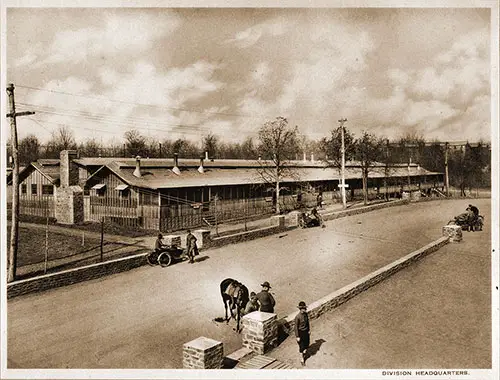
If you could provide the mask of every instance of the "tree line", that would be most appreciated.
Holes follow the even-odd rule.
[[[340,168],[341,158],[341,127],[334,127],[327,136],[318,140],[312,140],[301,134],[297,126],[291,126],[286,118],[278,117],[265,123],[259,130],[257,138],[248,137],[239,143],[225,142],[215,134],[211,133],[201,137],[198,143],[183,138],[159,140],[151,137],[146,137],[138,129],[132,129],[125,132],[122,141],[104,144],[93,137],[77,144],[72,130],[63,126],[55,130],[46,144],[42,144],[36,135],[31,134],[19,141],[18,150],[20,165],[25,166],[40,158],[58,158],[61,150],[73,149],[78,150],[81,157],[130,157],[171,158],[175,152],[184,158],[199,158],[208,153],[210,159],[261,159],[273,160],[276,169],[274,173],[262,173],[275,185],[285,174],[287,161],[302,159],[305,153],[309,160],[313,154],[315,159],[322,161],[330,166]],[[345,156],[347,161],[356,161],[360,166],[365,187],[371,169],[374,163],[384,163],[388,165],[398,163],[417,163],[429,171],[444,172],[446,149],[450,185],[460,188],[465,193],[465,189],[491,187],[491,154],[489,145],[483,142],[472,145],[468,143],[458,146],[446,146],[440,141],[427,141],[418,134],[407,134],[391,142],[387,138],[364,131],[357,137],[346,127],[344,127]],[[6,152],[9,156],[9,145]]]

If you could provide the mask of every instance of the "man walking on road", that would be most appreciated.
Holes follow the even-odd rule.
[[[299,312],[295,318],[295,334],[297,342],[299,346],[299,351],[301,354],[301,364],[304,365],[307,358],[307,349],[309,348],[310,340],[310,330],[309,319],[307,311],[307,307],[304,301],[300,301],[298,306]]]
[[[270,282],[265,281],[265,282],[261,284],[262,288],[262,291],[257,294],[257,298],[260,304],[260,311],[264,312],[273,313],[274,313],[275,300],[274,300],[273,296],[268,292],[271,287],[269,283]]]
[[[191,230],[187,230],[188,233],[186,237],[186,245],[187,255],[189,259],[189,263],[194,263],[194,256],[197,255],[197,247],[196,243],[197,239],[196,238],[191,232]]]

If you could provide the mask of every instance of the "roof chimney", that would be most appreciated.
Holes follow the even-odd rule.
[[[260,161],[261,161],[262,158],[260,154],[258,157],[259,162]]]
[[[208,151],[205,151],[205,159],[208,160],[209,160],[209,155]]]
[[[198,169],[199,174],[200,173],[204,173],[203,160],[204,160],[203,156],[201,157],[200,158],[200,165]]]
[[[64,150],[60,152],[60,187],[67,187],[78,184],[78,176],[79,174],[77,165],[72,161],[78,157],[77,151],[73,150]]]
[[[307,161],[306,153],[304,151],[303,156],[303,161]]]
[[[181,173],[179,168],[178,167],[178,153],[174,153],[174,166],[172,170],[175,174],[180,175]]]
[[[136,156],[136,165],[135,169],[133,173],[134,176],[140,178],[141,176],[141,170],[140,161],[141,157],[140,156]]]
[[[314,162],[314,153],[311,153],[311,162]]]

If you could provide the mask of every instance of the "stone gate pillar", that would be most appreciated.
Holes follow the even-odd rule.
[[[443,226],[442,231],[443,236],[447,236],[450,237],[450,242],[458,242],[462,241],[462,230],[461,226],[455,225],[447,225]]]
[[[183,368],[190,369],[218,369],[222,368],[223,360],[223,343],[206,337],[200,337],[183,345]]]
[[[256,311],[246,315],[242,318],[243,330],[242,334],[243,346],[259,354],[263,354],[276,346],[278,339],[278,333],[277,314]]]

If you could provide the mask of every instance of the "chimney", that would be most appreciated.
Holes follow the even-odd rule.
[[[306,153],[304,151],[303,156],[303,161],[307,161]]]
[[[311,153],[311,162],[314,162],[314,153]]]
[[[178,153],[174,153],[174,166],[172,170],[176,175],[180,175],[181,174],[180,170],[178,166]]]
[[[209,161],[207,160],[209,160],[209,155],[208,151],[205,151],[205,160]]]
[[[140,156],[136,156],[136,165],[135,169],[133,173],[134,176],[140,178],[141,176],[141,168],[140,163],[141,158]]]
[[[200,165],[198,169],[199,174],[200,173],[204,173],[203,160],[205,159],[202,157],[200,157]]]
[[[73,150],[64,150],[60,152],[60,187],[67,187],[75,185],[78,185],[79,177],[78,166],[72,161],[78,157],[77,151]]]
[[[259,162],[260,161],[261,161],[262,158],[260,154],[258,157]]]

